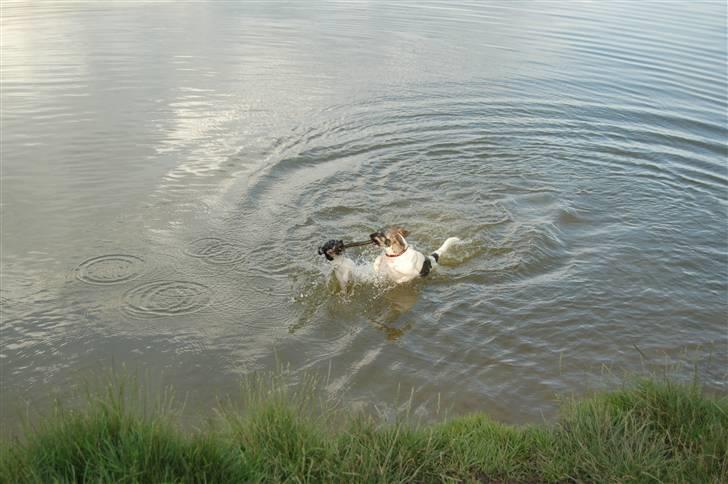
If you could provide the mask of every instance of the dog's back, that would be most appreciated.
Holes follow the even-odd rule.
[[[435,251],[430,256],[426,256],[420,252],[412,249],[403,237],[399,237],[405,249],[399,254],[391,255],[386,252],[382,254],[375,260],[374,267],[375,272],[388,279],[396,283],[400,283],[407,282],[421,276],[427,276],[435,265],[436,266],[442,254],[446,252],[452,245],[461,239],[454,237],[450,237]]]
[[[408,282],[418,277],[427,276],[433,268],[437,265],[440,258],[451,246],[460,240],[456,237],[450,237],[436,250],[428,256],[410,247],[405,238],[409,231],[399,227],[390,227],[371,234],[370,238],[372,242],[383,249],[383,253],[376,258],[372,267],[376,275],[396,283]],[[355,263],[342,255],[346,246],[342,241],[330,240],[319,249],[319,254],[325,255],[327,259],[333,262],[334,272],[341,286],[345,287],[355,274]]]

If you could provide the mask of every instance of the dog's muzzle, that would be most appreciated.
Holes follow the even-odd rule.
[[[382,246],[382,241],[386,241],[387,239],[383,232],[382,231],[378,231],[371,234],[370,233],[370,238],[373,243],[378,246]]]

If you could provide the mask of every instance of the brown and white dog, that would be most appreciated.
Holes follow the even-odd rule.
[[[402,283],[410,281],[417,277],[426,276],[437,263],[441,255],[454,243],[458,242],[460,239],[453,237],[448,238],[440,247],[429,256],[413,249],[407,242],[405,238],[410,232],[400,227],[389,227],[373,233],[370,236],[371,242],[383,248],[383,253],[378,256],[373,264],[374,273],[394,283]],[[319,254],[325,255],[328,260],[332,262],[335,275],[341,286],[345,287],[355,274],[356,266],[354,262],[342,255],[345,247],[342,240],[330,240],[319,249]]]

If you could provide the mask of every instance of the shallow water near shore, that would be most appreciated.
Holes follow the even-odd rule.
[[[219,395],[236,392],[241,375],[287,362],[293,372],[326,373],[327,391],[357,406],[390,405],[397,393],[416,391],[415,411],[427,418],[440,400],[455,414],[478,409],[507,422],[533,422],[556,415],[555,396],[609,385],[604,371],[639,371],[647,365],[673,365],[688,378],[694,371],[710,391],[728,392],[728,253],[726,135],[726,6],[721,2],[566,2],[367,4],[339,2],[283,5],[264,2],[168,4],[118,3],[2,3],[2,275],[0,428],[12,432],[21,402],[46,409],[53,394],[73,395],[85,374],[119,364],[140,368],[187,395],[188,411],[205,414]],[[390,223],[409,229],[409,243],[427,253],[451,235],[461,238],[428,279],[396,288],[359,283],[342,295],[329,278],[329,267],[315,249],[329,238],[357,240]],[[372,261],[378,252],[371,248],[348,251],[361,265]]]

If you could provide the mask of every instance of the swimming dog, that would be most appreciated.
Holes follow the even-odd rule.
[[[404,283],[419,277],[427,276],[432,269],[438,262],[441,255],[454,243],[458,242],[460,239],[453,237],[448,238],[438,249],[427,256],[411,247],[404,238],[410,233],[405,229],[400,227],[389,227],[370,234],[370,242],[380,247],[384,250],[376,259],[373,264],[373,269],[376,274],[394,283]],[[341,287],[345,287],[352,278],[355,268],[354,262],[342,255],[346,247],[342,240],[329,240],[317,251],[333,264],[335,275]]]

